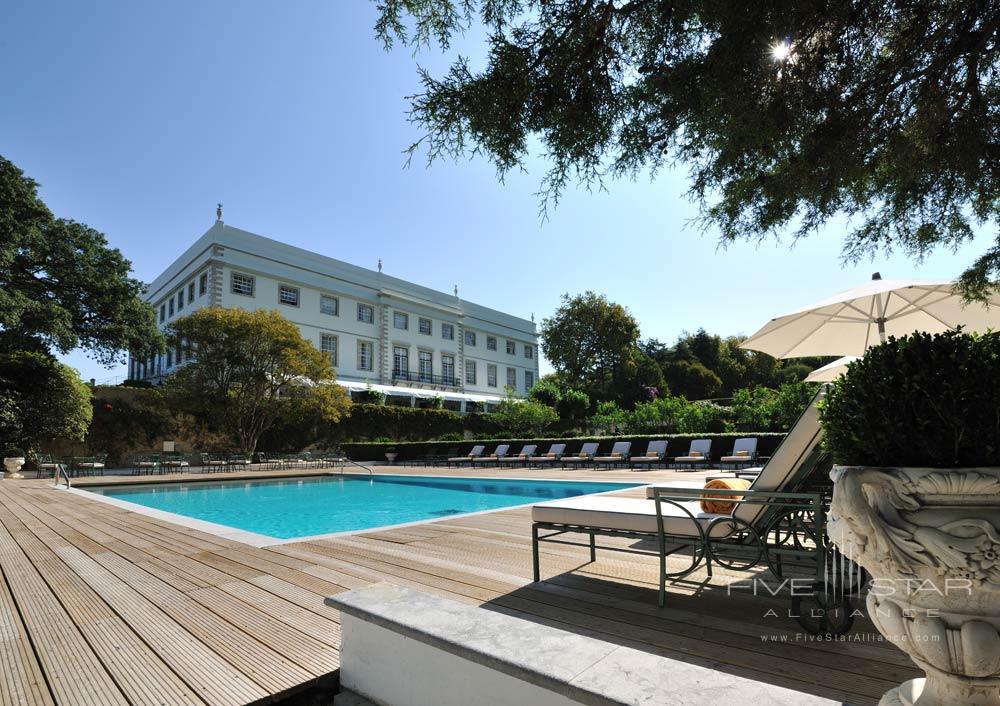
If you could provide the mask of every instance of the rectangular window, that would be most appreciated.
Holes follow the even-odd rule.
[[[320,347],[322,352],[328,355],[332,364],[335,368],[338,364],[338,337],[332,334],[322,333],[321,336]]]
[[[165,304],[161,304],[160,309],[160,317],[159,319],[161,323],[165,321],[166,317],[166,306]]]
[[[497,351],[497,341],[496,337],[492,336],[487,336],[486,340],[486,344],[487,350],[493,351]]]
[[[279,285],[279,302],[282,304],[292,306],[299,306],[300,292],[298,288],[287,285]]]
[[[497,387],[497,366],[490,363],[487,367],[487,385],[491,387]]]
[[[418,368],[419,378],[421,382],[431,382],[433,379],[433,356],[431,352],[427,351],[418,351]]]
[[[180,344],[176,348],[176,355],[175,357],[177,365],[180,365],[183,361],[183,350]]]
[[[373,370],[373,343],[369,341],[358,340],[358,369],[369,371]]]
[[[525,345],[524,350],[524,357],[528,359],[532,359],[534,350],[532,345]]]
[[[393,376],[406,378],[408,376],[409,368],[408,358],[410,350],[406,347],[396,346],[393,350]]]
[[[506,349],[506,353],[509,355],[516,355],[516,349],[515,342],[510,340],[505,341]]]
[[[183,309],[184,303],[184,290],[182,287],[177,293],[176,297],[177,301],[177,310],[179,311]]]
[[[432,331],[432,324],[431,319],[427,318],[419,318],[418,325],[418,329],[420,334],[431,335]]]
[[[195,284],[192,280],[188,287],[188,302],[190,303],[194,301],[195,297]]]
[[[476,385],[476,373],[477,373],[475,361],[469,360],[465,360],[465,378],[467,384]]]
[[[507,380],[506,386],[511,388],[516,389],[517,385],[517,377],[515,368],[508,367],[506,370]]]
[[[174,300],[172,296],[168,301],[168,315],[173,317],[174,313]]]
[[[476,346],[476,332],[467,330],[465,332],[465,345],[470,346]]]
[[[529,371],[525,371],[525,392],[530,391],[530,390],[534,383],[534,376],[533,372]]]
[[[245,296],[254,296],[255,284],[255,277],[235,272],[231,274],[231,293]]]
[[[207,272],[201,274],[199,278],[199,297],[204,296],[207,292],[208,276]]]
[[[329,295],[321,295],[320,300],[320,305],[321,313],[334,316],[339,316],[339,300],[337,297]]]
[[[374,306],[359,303],[357,307],[357,321],[365,323],[373,323],[374,319]]]
[[[393,319],[394,328],[404,330],[408,330],[408,314],[401,312],[394,312]]]
[[[442,376],[445,378],[445,384],[455,384],[455,365],[454,356],[450,355],[441,355]]]
[[[172,367],[173,363],[173,354],[172,350],[168,350],[166,354],[166,367],[168,368]]]
[[[454,340],[454,325],[446,323],[442,323],[441,326],[442,338],[448,340]]]

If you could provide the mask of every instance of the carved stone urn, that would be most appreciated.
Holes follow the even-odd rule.
[[[5,457],[3,460],[4,469],[6,473],[6,478],[15,479],[23,478],[22,474],[19,473],[26,460],[23,456],[18,457]]]
[[[881,633],[906,652],[928,676],[909,681],[884,694],[879,706],[1000,706],[1000,468],[891,468],[834,466],[834,489],[829,528],[831,538],[841,551],[865,567],[873,577],[867,603],[870,616]]]

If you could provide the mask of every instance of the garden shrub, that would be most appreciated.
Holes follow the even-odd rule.
[[[795,382],[782,384],[777,390],[764,387],[757,387],[739,390],[734,393],[732,400],[732,407],[737,429],[765,431],[786,431],[792,426],[815,395],[817,385],[813,383]]]
[[[828,444],[837,463],[848,465],[945,467],[1000,466],[1000,334],[992,333],[976,336],[954,331],[936,335],[917,333],[873,347],[833,385],[822,408],[822,422]]]

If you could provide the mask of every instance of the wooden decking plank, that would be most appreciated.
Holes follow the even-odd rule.
[[[10,705],[21,704],[25,706],[52,706],[54,703],[48,689],[40,666],[35,655],[5,579],[0,572],[0,664],[4,665],[0,673],[0,704]]]

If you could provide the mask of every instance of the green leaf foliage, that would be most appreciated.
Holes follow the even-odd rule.
[[[847,465],[945,467],[1000,466],[1000,333],[972,336],[955,331],[937,335],[917,333],[870,348],[865,357],[849,365],[848,371],[832,386],[822,409],[822,421],[828,443],[836,462]]]
[[[29,351],[17,351],[0,354],[0,447],[16,446],[33,452],[44,442],[57,438],[82,441],[91,421],[91,392],[75,371],[44,353]]]
[[[107,365],[123,360],[126,350],[145,356],[162,348],[162,338],[156,326],[153,309],[142,300],[143,284],[130,276],[132,266],[117,249],[111,249],[101,233],[81,223],[55,217],[38,197],[36,184],[11,162],[0,156],[0,350],[26,349],[47,351],[51,348],[63,353],[78,347],[86,348],[96,360]]]
[[[844,258],[854,260],[876,253],[899,249],[918,259],[937,248],[953,248],[972,239],[977,224],[996,237],[1000,200],[999,144],[1000,5],[962,0],[911,0],[904,2],[736,2],[652,0],[379,0],[376,33],[388,45],[397,39],[419,48],[433,42],[447,50],[454,36],[477,24],[487,36],[482,65],[460,56],[442,76],[419,71],[423,89],[411,98],[411,116],[424,133],[410,151],[425,150],[429,159],[481,154],[492,160],[500,176],[522,167],[540,148],[551,164],[540,189],[546,203],[557,198],[570,181],[601,185],[606,178],[633,177],[681,163],[689,168],[692,198],[700,204],[704,225],[717,228],[724,243],[740,239],[759,240],[793,228],[795,237],[808,236],[835,217],[849,215],[856,226],[845,239]],[[970,296],[981,296],[1000,273],[1000,240],[968,267],[961,281]]]

